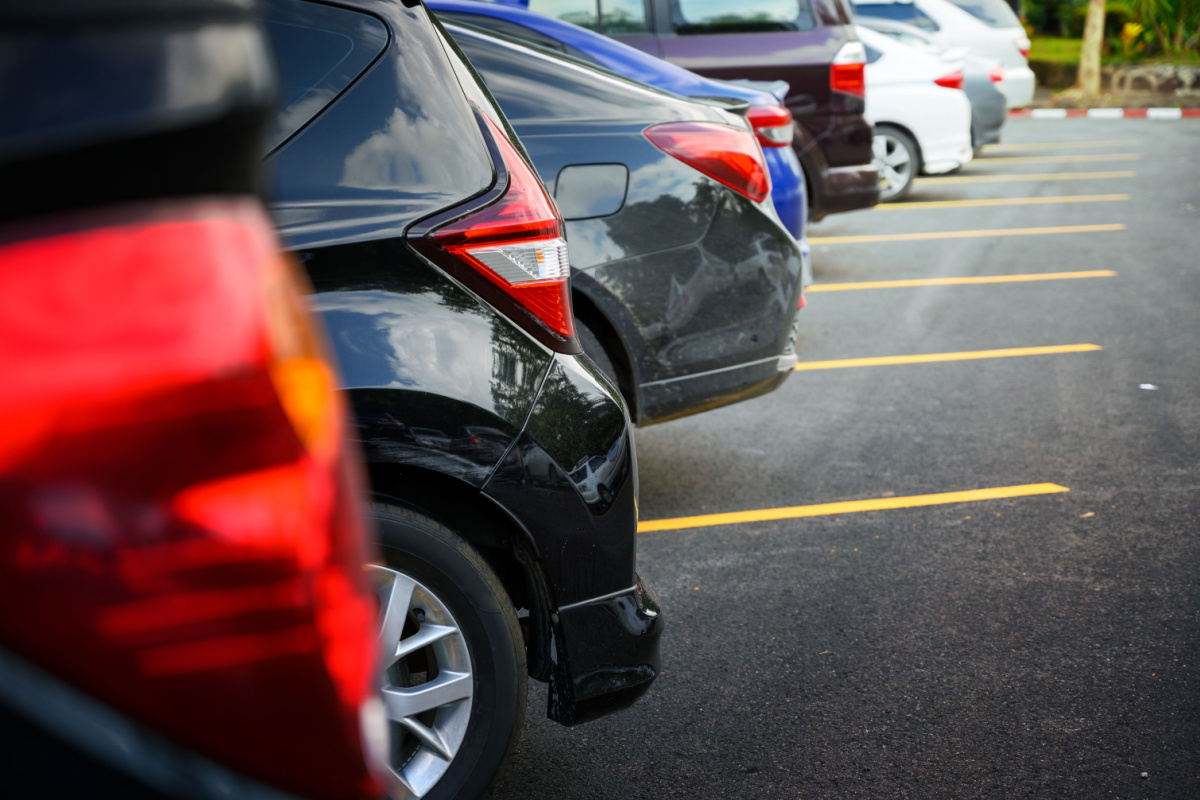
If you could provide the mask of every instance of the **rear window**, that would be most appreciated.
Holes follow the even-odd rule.
[[[438,10],[435,15],[444,22],[464,24],[491,31],[565,53],[567,49],[563,43],[540,32],[511,21],[490,16],[452,11]]]
[[[322,111],[365,70],[386,46],[388,35],[384,24],[374,17],[341,8],[294,0],[269,0],[265,5],[266,29],[274,49],[282,85],[279,111],[267,134],[266,153],[274,150]]]
[[[744,2],[732,3],[727,0],[672,0],[671,6],[673,27],[678,34],[698,34],[811,30],[815,27],[813,15],[809,0],[744,0]]]
[[[1000,28],[1021,27],[1021,23],[1012,9],[1004,0],[950,0],[958,7],[992,27]]]
[[[933,19],[919,9],[912,2],[884,2],[882,3],[856,3],[854,7],[857,14],[861,16],[885,19],[908,24],[928,31],[936,31],[941,28]]]
[[[529,0],[528,7],[530,11],[571,23],[596,31],[612,35],[647,32],[646,15],[644,0]]]
[[[585,27],[594,31],[599,30],[599,18],[597,0],[529,0],[528,7],[530,11]]]

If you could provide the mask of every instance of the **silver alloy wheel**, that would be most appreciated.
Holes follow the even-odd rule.
[[[369,565],[377,583],[380,602],[380,648],[382,659],[382,700],[393,734],[389,766],[397,781],[392,796],[423,797],[443,777],[466,737],[471,710],[474,678],[466,638],[445,603],[420,582],[399,571],[379,565]]]
[[[901,194],[913,177],[913,157],[905,143],[890,134],[877,132],[873,139],[873,163],[879,168],[881,191],[881,200],[886,201]]]

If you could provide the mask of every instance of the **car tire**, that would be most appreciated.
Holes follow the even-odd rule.
[[[440,523],[410,508],[376,503],[367,512],[375,524],[381,547],[382,563],[369,565],[379,589],[384,705],[392,735],[390,763],[395,780],[388,790],[393,799],[419,796],[426,800],[482,797],[502,772],[519,739],[526,706],[527,676],[525,646],[514,607],[502,583],[487,562],[464,538]],[[420,710],[431,702],[418,694],[435,690],[450,700],[430,709]],[[415,648],[398,659],[393,655],[409,647]]]
[[[895,127],[887,125],[876,125],[873,143],[873,163],[879,168],[880,174],[881,202],[892,202],[900,200],[907,196],[911,190],[915,178],[920,174],[921,166],[920,152],[914,140],[905,132]]]
[[[584,352],[609,379],[614,387],[620,387],[617,371],[613,362],[599,338],[594,331],[578,318],[575,319],[577,337]]]

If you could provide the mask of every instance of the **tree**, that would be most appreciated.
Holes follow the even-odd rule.
[[[1104,29],[1106,4],[1105,0],[1089,0],[1080,55],[1080,63],[1076,87],[1085,97],[1093,97],[1100,94],[1100,69],[1101,49],[1104,37]]]

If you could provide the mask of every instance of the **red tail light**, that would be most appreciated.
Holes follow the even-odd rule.
[[[760,144],[764,147],[783,147],[792,145],[794,124],[792,114],[785,106],[752,106],[747,115]]]
[[[212,201],[143,212],[0,247],[0,363],[5,379],[0,411],[0,637],[15,651],[133,719],[246,775],[307,795],[368,798],[379,792],[363,758],[362,716],[373,704],[375,602],[361,570],[365,558],[358,483],[343,445],[343,408],[290,267],[279,255],[270,222],[257,203]]]
[[[963,74],[961,70],[958,70],[933,81],[938,85],[946,88],[962,90],[963,86]]]
[[[1028,60],[1031,49],[1031,43],[1029,39],[1024,37],[1019,37],[1013,42],[1024,59]]]
[[[865,73],[866,51],[861,42],[855,41],[844,43],[835,56],[831,64],[830,86],[831,90],[864,98],[865,94]]]
[[[756,202],[761,202],[770,194],[770,182],[762,151],[755,136],[746,130],[709,122],[676,122],[656,125],[647,129],[644,134],[655,146],[699,171]]]
[[[508,188],[496,203],[436,231],[434,238],[445,251],[467,263],[556,334],[568,338],[575,336],[569,292],[569,264],[561,217],[540,181],[497,124],[486,117],[508,174]]]
[[[997,64],[990,69],[988,75],[991,82],[996,83],[1002,82],[1004,78],[1004,71],[1001,65]]]

